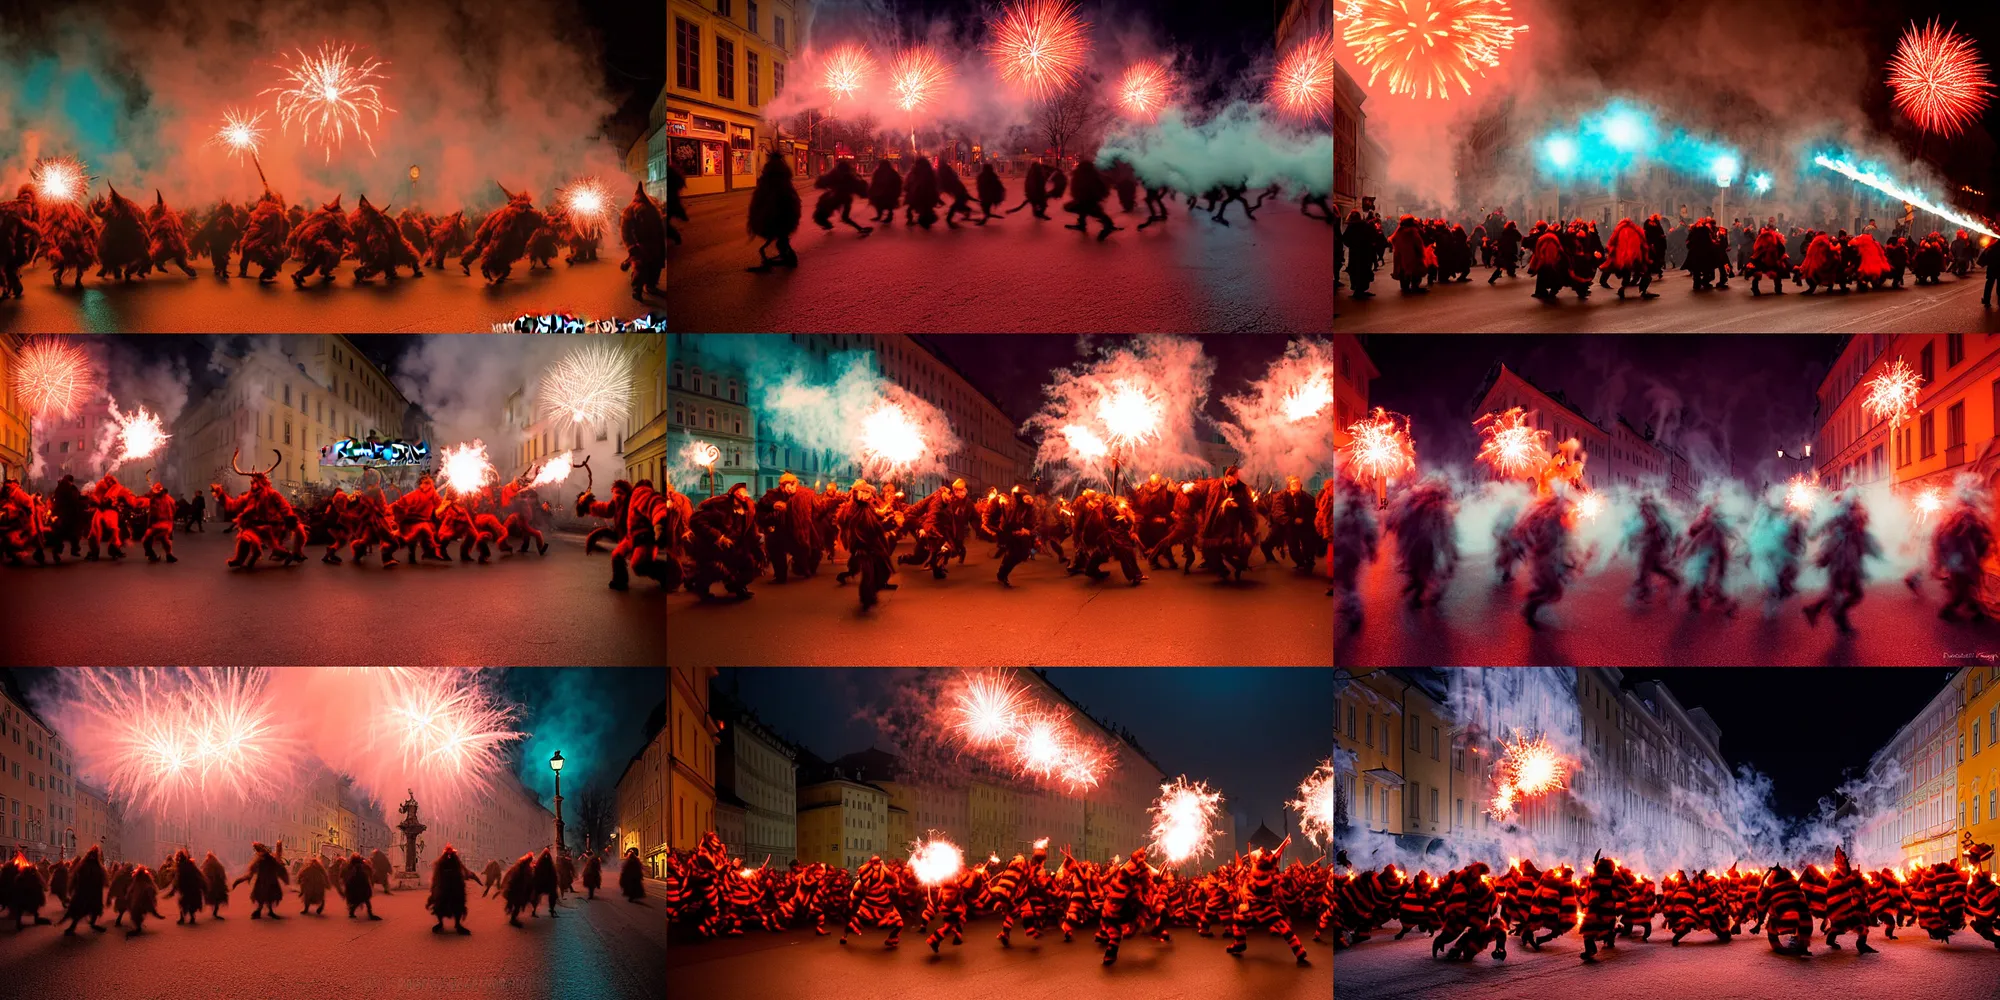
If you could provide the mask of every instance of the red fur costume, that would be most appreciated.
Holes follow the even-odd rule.
[[[428,557],[441,561],[447,558],[440,549],[433,519],[441,503],[431,476],[426,475],[420,478],[418,488],[397,499],[391,507],[398,529],[398,542],[409,548],[409,558],[414,562],[417,557],[417,545],[421,542]]]
[[[85,497],[93,511],[89,528],[87,560],[94,561],[98,559],[100,542],[107,546],[109,556],[114,560],[124,558],[122,546],[126,541],[120,514],[122,505],[142,507],[142,501],[118,481],[115,475],[107,473]]]
[[[636,487],[624,480],[613,483],[611,503],[598,502],[588,489],[579,495],[575,508],[580,515],[610,517],[622,504],[626,517],[625,534],[612,553],[612,578],[609,585],[612,589],[625,590],[629,588],[629,573],[654,576],[666,584],[666,570],[657,553],[658,540],[667,530],[669,504],[652,487],[650,480],[641,480]]]
[[[161,483],[154,482],[143,500],[147,514],[147,527],[141,541],[149,562],[159,562],[160,558],[152,549],[156,540],[163,546],[166,561],[170,563],[179,562],[173,553],[172,539],[175,521],[175,499]]]
[[[188,261],[190,251],[185,227],[180,214],[164,205],[163,194],[156,188],[156,202],[146,214],[149,261],[151,267],[164,273],[168,262],[174,262],[190,278],[197,274]]]

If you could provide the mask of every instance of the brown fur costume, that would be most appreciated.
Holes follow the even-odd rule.
[[[128,937],[139,935],[147,914],[164,920],[164,915],[157,910],[158,888],[155,883],[156,874],[141,864],[133,870],[131,883],[125,899],[124,911],[130,914],[134,928],[126,933]]]
[[[292,258],[302,262],[301,267],[291,275],[296,287],[303,288],[307,279],[317,273],[326,281],[332,281],[334,271],[346,254],[348,242],[352,235],[350,221],[340,207],[340,195],[332,201],[322,205],[292,230],[289,243]]]
[[[17,929],[31,917],[34,924],[49,924],[49,920],[40,916],[39,911],[46,903],[46,897],[43,878],[38,868],[26,860],[24,855],[17,853],[11,867],[15,870],[7,901],[17,921]]]
[[[551,912],[551,918],[555,918],[559,892],[558,872],[550,851],[546,847],[536,859],[533,867],[532,886],[530,901],[531,916],[539,905],[541,899],[546,895]]]
[[[635,186],[634,198],[621,212],[620,235],[628,253],[620,269],[630,271],[634,300],[642,300],[645,292],[663,295],[659,280],[664,266],[665,248],[665,223],[658,205],[645,191],[641,183]]]
[[[370,881],[383,887],[385,895],[389,894],[392,867],[389,857],[379,848],[373,851],[369,860],[369,865],[371,876]]]
[[[544,215],[534,208],[530,195],[508,192],[510,201],[486,219],[474,244],[467,252],[467,261],[477,251],[481,275],[491,284],[503,283],[511,273],[511,268],[526,252],[528,240],[544,223]]]
[[[386,214],[385,210],[376,208],[362,195],[350,223],[353,235],[355,256],[358,262],[354,275],[356,281],[366,280],[379,272],[391,280],[396,280],[398,267],[408,266],[416,277],[423,277],[418,251],[404,235],[398,223]]]
[[[191,251],[181,215],[164,205],[163,196],[156,188],[156,204],[149,209],[146,216],[150,266],[163,272],[169,262],[174,262],[190,278],[197,273],[187,261]]]
[[[372,913],[371,870],[368,863],[358,852],[348,858],[345,877],[344,894],[348,908],[348,917],[353,918],[357,908],[366,907],[371,920],[382,919]]]
[[[244,874],[234,881],[231,886],[248,881],[252,882],[253,920],[258,918],[258,909],[267,907],[272,919],[280,919],[274,906],[283,899],[284,885],[289,883],[290,877],[282,862],[278,860],[266,846],[260,843],[253,843],[253,857]]]
[[[573,859],[565,852],[558,857],[557,862],[558,881],[564,892],[569,893],[574,893],[575,869]]]
[[[260,269],[259,283],[273,282],[289,255],[289,241],[291,226],[281,197],[267,188],[249,215],[236,248],[239,254],[238,277],[245,277],[249,268],[254,265]]]
[[[406,208],[395,217],[401,234],[421,256],[430,250],[430,231],[435,222],[428,214],[412,208]]]
[[[454,921],[458,934],[470,933],[461,924],[468,911],[467,893],[465,885],[467,880],[477,881],[478,876],[466,869],[454,848],[448,844],[434,864],[432,880],[426,908],[438,918],[432,932],[441,932],[443,921],[448,917]]]
[[[297,879],[297,891],[302,903],[301,914],[305,913],[308,908],[317,906],[322,915],[330,882],[329,874],[319,858],[314,857],[301,867]]]
[[[587,898],[594,898],[594,892],[602,885],[601,864],[598,855],[594,852],[586,856],[582,872],[582,882],[588,894]]]
[[[229,887],[226,869],[213,852],[208,852],[201,865],[201,870],[205,880],[205,893],[208,905],[216,909],[228,903]],[[218,919],[222,919],[218,911],[213,915]]]
[[[489,859],[488,863],[482,871],[482,882],[484,887],[482,891],[482,897],[499,885],[504,870],[500,863],[497,859]]]
[[[103,221],[98,237],[99,277],[116,276],[122,281],[145,276],[152,268],[142,212],[137,205],[111,187],[108,191],[108,197],[93,204],[93,211]]]
[[[114,924],[122,923],[123,916],[127,908],[127,900],[133,880],[133,867],[127,863],[117,866],[110,880],[108,891],[110,902],[115,914]]]
[[[68,202],[57,202],[40,206],[40,239],[44,253],[52,268],[57,286],[61,285],[63,270],[74,270],[76,287],[80,287],[85,270],[97,261],[99,242],[96,228],[81,206]]]
[[[184,849],[175,856],[171,869],[171,882],[165,892],[166,896],[178,896],[179,912],[177,923],[194,921],[205,904],[204,898],[208,882],[200,866],[193,861]]]
[[[619,882],[622,893],[631,901],[638,902],[644,898],[643,875],[643,868],[636,849],[627,849],[622,865]]]
[[[102,862],[100,846],[93,845],[84,856],[76,861],[68,904],[63,916],[72,922],[65,934],[74,934],[76,921],[87,920],[94,930],[106,930],[96,924],[103,911],[107,877]]]
[[[533,894],[533,872],[535,861],[534,854],[525,854],[510,867],[503,877],[502,884],[503,903],[509,916],[509,923],[517,927],[522,926],[517,919],[519,911],[528,908]]]

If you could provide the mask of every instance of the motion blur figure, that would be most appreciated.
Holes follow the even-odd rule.
[[[288,245],[291,257],[301,262],[301,266],[291,275],[295,288],[303,289],[307,280],[317,274],[324,283],[334,281],[334,272],[346,253],[352,233],[348,217],[340,207],[340,195],[331,202],[324,203],[291,232]]]
[[[190,250],[185,228],[180,215],[164,204],[163,195],[156,188],[156,204],[147,210],[146,218],[149,266],[164,273],[168,262],[176,264],[187,277],[196,277],[196,272],[188,261]]]
[[[488,893],[498,887],[504,870],[500,862],[496,859],[489,859],[488,863],[482,870],[482,879],[483,883],[482,898],[486,897]]]
[[[823,192],[816,201],[812,219],[823,230],[832,230],[831,218],[837,210],[841,222],[854,229],[864,236],[869,235],[874,229],[855,222],[850,215],[852,198],[867,195],[870,185],[855,174],[852,160],[838,159],[830,170],[816,178],[815,187]]]
[[[511,926],[522,927],[518,920],[518,914],[528,908],[533,895],[533,880],[534,854],[528,853],[521,856],[508,870],[503,877],[501,895]]]
[[[551,919],[557,918],[557,906],[559,898],[559,880],[556,866],[549,849],[545,848],[536,859],[533,867],[530,900],[530,911],[533,916],[541,900],[546,896]]]
[[[1519,530],[1521,510],[1517,505],[1509,503],[1501,507],[1497,513],[1490,533],[1493,546],[1493,564],[1497,579],[1503,583],[1512,583],[1517,565],[1525,553],[1522,535]]]
[[[913,161],[904,182],[905,225],[916,224],[928,229],[937,221],[937,207],[942,204],[940,182],[936,172],[928,158],[918,155]]]
[[[1767,496],[1759,501],[1753,516],[1748,547],[1753,570],[1765,587],[1764,617],[1773,618],[1783,601],[1797,594],[1796,584],[1806,546],[1806,531],[1803,519],[1792,512],[1782,496]]]
[[[760,264],[747,270],[757,273],[767,273],[775,266],[797,267],[798,258],[790,243],[791,234],[797,230],[801,215],[801,200],[793,184],[790,162],[781,154],[773,154],[768,159],[758,179],[749,204],[748,227],[749,234],[764,240],[759,248]],[[764,252],[775,243],[778,254],[774,257]]]
[[[1706,604],[1720,607],[1730,616],[1734,616],[1735,604],[1724,590],[1735,535],[1726,522],[1715,500],[1711,499],[1703,507],[1689,528],[1685,543],[1688,586],[1687,603],[1690,611],[1699,611]]]
[[[970,221],[972,214],[971,204],[972,196],[951,162],[942,160],[935,170],[940,196],[950,199],[944,218],[950,228],[957,228],[955,220],[961,214]]]
[[[1984,580],[1984,563],[1995,547],[1992,500],[1975,475],[1962,473],[1956,481],[1953,494],[1932,535],[1930,550],[1930,572],[1942,582],[1946,590],[1946,601],[1939,611],[1939,618],[1955,621],[1961,609],[1975,622],[1985,622],[1991,617],[1980,593]],[[1906,582],[1916,591],[1918,573],[1912,573]]]
[[[595,850],[587,854],[581,873],[581,880],[587,894],[586,898],[594,901],[594,894],[602,885],[601,862],[599,855]]]
[[[1094,218],[1100,221],[1099,242],[1107,239],[1110,233],[1120,229],[1103,210],[1102,203],[1110,193],[1109,188],[1092,161],[1084,160],[1078,164],[1070,188],[1070,200],[1063,205],[1063,211],[1076,215],[1077,223],[1063,227],[1083,232],[1087,230],[1088,220]]]
[[[1437,478],[1426,478],[1407,489],[1390,508],[1386,524],[1397,540],[1399,572],[1405,577],[1403,593],[1411,610],[1439,602],[1455,571],[1459,553],[1454,525],[1457,505],[1447,484]]]
[[[356,910],[366,907],[368,920],[382,920],[372,909],[372,871],[367,861],[356,851],[347,858],[343,876],[344,882],[343,895],[347,905],[349,918],[354,919]]]
[[[102,861],[100,845],[92,845],[84,856],[76,861],[71,893],[63,916],[70,921],[64,932],[65,936],[74,936],[77,922],[87,920],[92,930],[104,933],[108,928],[97,925],[105,904],[106,874]]]
[[[443,921],[448,917],[453,920],[455,932],[463,936],[472,933],[461,924],[468,911],[466,881],[478,881],[478,874],[466,870],[454,848],[447,844],[434,864],[429,894],[425,908],[437,917],[432,933],[443,933]]]
[[[1049,199],[1048,182],[1049,169],[1038,161],[1030,164],[1024,174],[1024,198],[1021,203],[1007,210],[1007,214],[1012,214],[1024,208],[1032,207],[1032,214],[1038,218],[1047,220],[1046,207]]]
[[[1818,535],[1821,541],[1813,562],[1829,571],[1828,591],[1820,598],[1804,606],[1803,611],[1808,621],[1816,627],[1820,612],[1830,607],[1835,624],[1844,635],[1854,631],[1847,613],[1862,600],[1865,580],[1863,560],[1881,555],[1880,546],[1868,531],[1868,514],[1855,490],[1843,490],[1836,502],[1835,512],[1822,527]]]
[[[1527,511],[1516,529],[1530,566],[1532,587],[1528,594],[1522,613],[1530,628],[1540,628],[1536,614],[1541,607],[1562,600],[1568,580],[1577,567],[1570,553],[1569,539],[1574,506],[1568,497],[1559,492],[1538,499]]]
[[[1361,627],[1363,612],[1358,592],[1358,575],[1362,564],[1375,562],[1380,535],[1374,512],[1375,500],[1358,482],[1344,476],[1336,480],[1331,533],[1332,591],[1339,596],[1338,612],[1346,617],[1348,633],[1357,632]]]
[[[1004,184],[998,176],[990,162],[983,165],[976,179],[977,196],[982,212],[981,218],[972,221],[983,226],[987,221],[1001,216],[993,211],[996,207],[1004,205],[1006,198],[1006,192]]]
[[[641,903],[645,895],[643,883],[644,870],[636,848],[628,848],[622,861],[619,882],[621,892],[630,902]]]
[[[1631,591],[1632,598],[1637,601],[1649,601],[1652,591],[1652,578],[1656,576],[1665,579],[1670,587],[1677,590],[1683,582],[1674,567],[1675,531],[1656,496],[1647,494],[1640,497],[1637,507],[1639,517],[1625,540],[1625,547],[1637,554],[1640,566]]]

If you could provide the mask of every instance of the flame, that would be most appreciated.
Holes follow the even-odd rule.
[[[1113,442],[1127,445],[1150,440],[1158,435],[1163,414],[1164,402],[1146,387],[1135,384],[1130,379],[1118,379],[1099,399],[1095,413],[1107,429]]]
[[[572,452],[565,451],[553,456],[544,463],[527,485],[531,487],[564,482],[573,471]]]
[[[681,454],[682,458],[691,464],[700,466],[706,469],[711,469],[720,456],[719,448],[710,442],[694,441],[683,447]]]
[[[948,840],[939,837],[934,839],[915,843],[908,863],[921,884],[938,885],[957,875],[963,868],[963,854],[959,847]]]
[[[1328,407],[1333,401],[1333,390],[1330,370],[1320,369],[1303,383],[1289,391],[1282,400],[1283,411],[1288,422],[1298,422],[1309,418]]]
[[[494,476],[495,470],[488,458],[483,440],[476,440],[471,443],[445,449],[441,456],[440,466],[441,470],[440,477],[447,488],[459,494],[468,494],[476,491]]]
[[[1049,843],[1049,838],[1045,837],[1038,840],[1033,843],[1033,848],[1038,851],[1046,849]]]

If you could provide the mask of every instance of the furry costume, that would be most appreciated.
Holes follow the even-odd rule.
[[[50,263],[57,287],[61,286],[63,270],[75,271],[75,287],[80,287],[85,270],[98,260],[99,239],[97,229],[81,206],[68,202],[58,202],[40,207],[40,241],[44,255]]]
[[[872,228],[855,223],[850,216],[852,198],[867,195],[870,184],[854,173],[852,160],[842,159],[836,161],[832,169],[816,178],[815,187],[823,192],[817,199],[812,219],[821,229],[830,230],[832,216],[838,211],[840,221],[865,235],[872,232]]]
[[[228,278],[230,254],[241,235],[246,217],[237,207],[222,199],[211,209],[207,217],[192,237],[192,246],[196,253],[208,256],[211,260],[212,272],[217,277]]]
[[[357,852],[349,857],[345,870],[343,895],[347,903],[349,919],[354,918],[356,909],[366,907],[369,920],[383,919],[372,912],[372,871],[367,861]]]
[[[20,272],[39,254],[41,239],[34,187],[22,184],[15,199],[0,203],[0,300],[12,297],[25,297]]]
[[[31,917],[34,924],[49,924],[49,920],[40,916],[39,911],[47,902],[44,879],[39,869],[18,852],[11,865],[14,870],[14,875],[9,887],[7,903],[17,922],[17,930]]]
[[[448,917],[452,918],[457,934],[470,934],[461,924],[468,911],[466,884],[467,880],[477,881],[478,875],[465,869],[454,847],[447,845],[434,864],[429,895],[425,907],[436,916],[437,922],[432,929],[434,934],[442,932],[443,921]]]
[[[1112,232],[1124,228],[1115,225],[1102,208],[1102,203],[1110,194],[1110,188],[1092,161],[1085,159],[1078,164],[1070,183],[1070,200],[1062,205],[1062,210],[1077,215],[1077,223],[1063,227],[1080,231],[1087,231],[1087,220],[1094,218],[1100,222],[1099,240],[1103,241]]]
[[[503,872],[503,868],[497,859],[490,859],[481,873],[483,886],[482,893],[482,898],[499,885]]]
[[[914,223],[928,229],[937,221],[937,208],[942,202],[939,193],[939,182],[936,172],[928,158],[919,156],[914,159],[908,174],[904,179],[905,224]]]
[[[467,244],[469,238],[466,232],[463,210],[457,210],[434,223],[426,234],[427,250],[424,263],[434,268],[443,268],[446,257],[462,253]]]
[[[893,213],[901,197],[903,180],[887,159],[880,161],[868,184],[866,198],[876,212],[870,220],[876,222],[893,221]]]
[[[251,899],[254,905],[251,919],[260,919],[259,910],[267,911],[271,919],[282,919],[276,910],[276,904],[283,900],[284,884],[289,884],[290,876],[282,863],[262,843],[253,843],[253,857],[244,874],[233,882],[231,886],[248,881],[252,882]]]
[[[98,237],[99,277],[115,276],[122,281],[144,276],[152,269],[152,260],[148,250],[144,214],[137,204],[110,187],[107,197],[93,203],[92,210],[102,221]]]
[[[213,852],[208,852],[201,865],[201,870],[206,882],[205,889],[205,897],[215,919],[223,919],[219,913],[220,906],[227,904],[229,895],[229,884],[225,868]]]
[[[156,188],[156,203],[147,212],[146,218],[149,261],[150,267],[164,272],[168,262],[174,262],[190,278],[197,274],[188,261],[190,250],[184,226],[180,215],[164,205],[163,196]]]
[[[428,213],[412,208],[405,208],[395,218],[399,232],[418,253],[420,259],[430,251],[430,232],[435,223]]]
[[[1864,560],[1881,555],[1881,548],[1868,529],[1869,516],[1858,495],[1850,490],[1840,496],[1834,513],[1814,534],[1823,540],[1813,562],[1828,571],[1828,590],[1822,597],[1804,606],[1803,611],[1809,622],[1816,626],[1819,613],[1830,606],[1835,624],[1843,634],[1854,632],[1847,612],[1862,600],[1865,581]]]
[[[111,876],[108,888],[109,900],[114,912],[114,925],[122,924],[127,908],[127,901],[133,881],[133,867],[128,864],[120,864]]]
[[[204,905],[208,881],[200,866],[193,861],[186,851],[182,850],[176,854],[172,866],[172,882],[166,891],[166,896],[178,896],[179,912],[177,923],[194,923]]]
[[[128,938],[140,935],[144,919],[148,914],[164,920],[164,915],[157,910],[158,888],[155,883],[156,874],[141,864],[132,871],[130,884],[122,910],[131,916],[133,927],[127,934]]]
[[[571,223],[567,208],[555,207],[545,214],[540,227],[533,232],[528,241],[526,251],[531,270],[537,267],[546,269],[551,268],[553,259],[565,240]]]
[[[586,856],[581,875],[583,884],[587,893],[587,899],[594,899],[594,893],[602,885],[601,863],[597,854],[593,852]]]
[[[558,857],[557,865],[558,881],[564,893],[574,894],[575,868],[573,859],[565,852]]]
[[[509,202],[493,213],[482,225],[480,232],[462,267],[476,248],[482,275],[490,285],[504,282],[510,274],[512,266],[525,255],[529,238],[544,224],[544,214],[534,209],[530,195],[509,193]]]
[[[802,212],[801,200],[792,180],[792,171],[789,161],[783,155],[771,155],[758,177],[749,205],[747,227],[749,234],[764,240],[759,249],[760,263],[755,270],[768,271],[773,265],[796,267],[799,259],[790,244],[790,236],[798,227]],[[779,250],[774,258],[764,252],[775,243]]]
[[[419,251],[404,234],[401,226],[382,209],[375,208],[362,194],[351,221],[357,265],[354,275],[356,281],[366,280],[380,272],[392,281],[397,278],[397,268],[408,266],[415,277],[423,277]]]
[[[950,228],[956,228],[955,218],[962,214],[970,220],[971,216],[970,204],[972,196],[951,162],[941,162],[936,169],[936,174],[940,195],[951,200],[951,204],[946,209],[944,218]]]
[[[297,878],[297,891],[302,903],[301,914],[305,914],[311,907],[318,906],[317,914],[323,915],[327,891],[331,883],[329,874],[318,857],[313,857],[300,869]]]
[[[104,932],[107,928],[98,926],[97,922],[103,911],[106,886],[106,873],[103,867],[100,846],[93,845],[84,857],[76,861],[69,900],[63,916],[71,922],[64,934],[73,936],[77,922],[87,920],[94,931]]]
[[[1756,909],[1762,915],[1767,938],[1773,951],[1804,956],[1808,955],[1813,927],[1806,899],[1798,883],[1787,869],[1774,866],[1766,875],[1757,898]],[[1779,938],[1781,934],[1795,935],[1795,940],[1789,945],[1781,945]]]
[[[626,853],[622,862],[619,883],[622,894],[626,896],[630,902],[639,902],[644,898],[643,875],[643,867],[636,848],[629,848]]]
[[[1455,571],[1458,553],[1453,523],[1456,507],[1448,485],[1438,479],[1426,479],[1409,488],[1390,509],[1385,523],[1397,540],[1398,570],[1405,578],[1403,592],[1412,611],[1437,603]]]
[[[1029,165],[1024,175],[1024,198],[1023,202],[1006,211],[1009,215],[1026,207],[1032,207],[1033,214],[1038,218],[1047,219],[1045,212],[1049,197],[1047,168],[1038,161]]]
[[[533,880],[534,854],[523,854],[508,870],[503,877],[501,896],[511,925],[517,927],[523,926],[518,922],[518,913],[529,907],[534,894]]]
[[[645,292],[663,295],[659,282],[664,265],[666,235],[673,235],[678,245],[678,235],[665,223],[659,207],[640,185],[635,185],[634,196],[620,214],[620,237],[626,248],[626,257],[619,268],[630,272],[633,298],[642,301]]]
[[[309,215],[291,232],[288,245],[292,258],[303,263],[291,276],[296,288],[303,288],[307,279],[317,273],[325,281],[333,280],[333,273],[347,253],[349,241],[353,235],[349,218],[340,207],[340,194],[332,202],[326,203]]]
[[[1856,281],[1868,286],[1879,288],[1881,284],[1891,273],[1892,267],[1882,246],[1869,233],[1861,233],[1851,238],[1848,245],[1850,250],[1858,254],[1858,262],[1852,276]]]
[[[390,883],[392,872],[392,866],[389,858],[381,849],[377,848],[371,853],[369,861],[371,877],[371,882],[382,887],[384,895],[392,894],[390,890]]]
[[[558,872],[550,851],[545,848],[535,860],[532,875],[530,902],[531,915],[534,915],[543,897],[547,897],[552,919],[557,917],[556,911],[559,894]]]
[[[1536,613],[1541,606],[1558,602],[1563,598],[1567,582],[1578,567],[1571,555],[1569,541],[1574,507],[1566,496],[1552,494],[1539,498],[1528,509],[1516,526],[1515,533],[1531,567],[1533,588],[1528,593],[1522,614],[1531,628],[1540,628]]]
[[[259,267],[259,283],[268,283],[276,279],[289,255],[290,224],[282,198],[267,188],[249,214],[236,245],[239,254],[238,277],[247,277],[248,269],[253,265]]]

